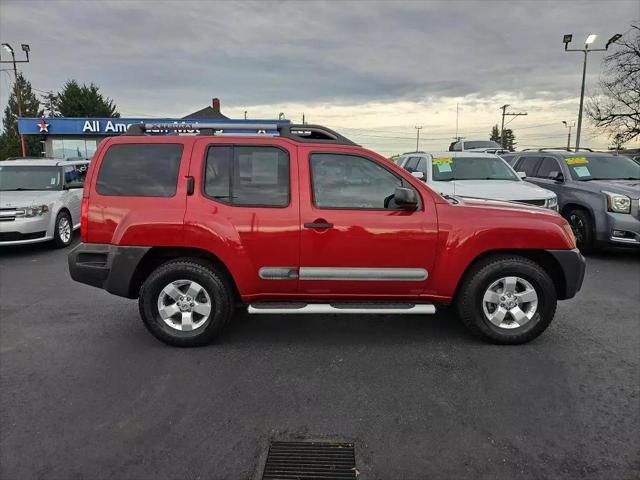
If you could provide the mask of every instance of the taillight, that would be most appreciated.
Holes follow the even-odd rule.
[[[89,198],[83,196],[81,206],[81,217],[80,221],[81,241],[85,243],[88,242],[88,204]]]

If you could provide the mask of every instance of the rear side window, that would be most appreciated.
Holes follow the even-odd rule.
[[[562,172],[558,163],[554,158],[545,157],[542,161],[535,176],[539,178],[548,178],[551,172]]]
[[[230,204],[240,206],[286,207],[289,203],[290,191],[289,158],[288,153],[280,148],[264,146],[211,146],[208,150],[205,171],[204,191],[206,196]]]
[[[526,176],[532,177],[534,174],[538,163],[540,158],[538,157],[523,157],[517,162],[517,166],[516,170],[519,171],[525,172]]]
[[[64,166],[64,171],[65,183],[68,188],[81,188],[83,187],[88,167],[88,166],[84,164],[76,165]]]
[[[96,188],[97,192],[102,195],[119,196],[135,196],[168,197],[175,195],[178,175],[183,146],[178,144],[129,144],[127,145],[114,145],[109,148],[103,159],[98,176]]]

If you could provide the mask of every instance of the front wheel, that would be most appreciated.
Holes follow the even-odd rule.
[[[56,248],[64,248],[70,245],[72,238],[73,227],[70,215],[65,210],[57,214],[54,229],[54,237],[53,242]]]
[[[525,343],[539,336],[550,324],[555,314],[557,299],[554,283],[542,267],[527,258],[509,255],[492,257],[473,267],[464,280],[456,300],[459,316],[470,331],[486,341],[501,344],[518,344]]]
[[[576,244],[582,253],[591,253],[594,249],[594,230],[590,215],[585,210],[579,209],[575,209],[568,212],[567,219],[576,239]]]
[[[195,259],[188,258],[171,261],[162,265],[150,274],[141,287],[139,297],[139,311],[145,325],[154,336],[167,344],[183,347],[199,346],[211,342],[228,322],[232,316],[233,306],[231,290],[224,276]]]

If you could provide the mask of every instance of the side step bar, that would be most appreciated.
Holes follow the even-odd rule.
[[[265,302],[263,303],[256,303],[248,305],[248,313],[253,314],[434,314],[436,310],[434,305],[430,304],[388,303],[345,303],[323,304],[287,303]]]

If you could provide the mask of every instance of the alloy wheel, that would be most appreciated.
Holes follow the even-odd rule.
[[[158,313],[164,322],[170,327],[175,330],[182,331],[191,331],[200,328],[209,318],[212,308],[211,298],[205,289],[199,284],[190,280],[176,280],[165,286],[160,292],[157,302]]]
[[[61,216],[58,225],[58,234],[61,241],[66,244],[70,241],[71,235],[71,225],[69,219],[65,216]]]
[[[521,327],[529,322],[536,313],[538,305],[538,295],[531,283],[521,277],[511,276],[501,278],[493,282],[486,290],[483,296],[483,310],[486,317],[492,324],[500,328],[509,329]]]

